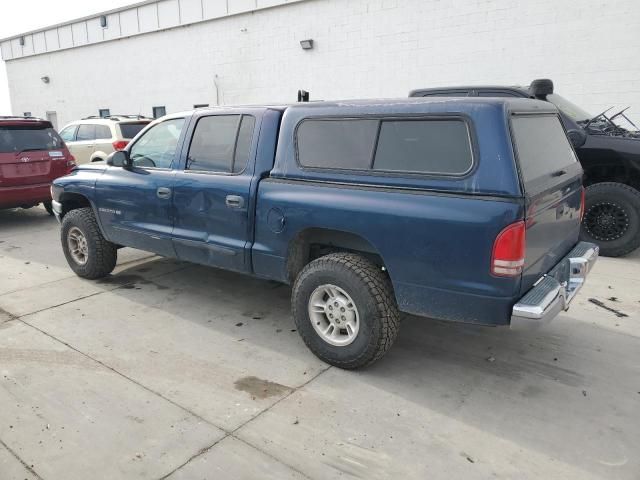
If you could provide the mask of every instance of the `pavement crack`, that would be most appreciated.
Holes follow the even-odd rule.
[[[11,455],[19,461],[22,466],[38,480],[43,480],[43,478],[35,471],[33,467],[29,465],[12,449],[0,438],[0,445],[6,449]]]

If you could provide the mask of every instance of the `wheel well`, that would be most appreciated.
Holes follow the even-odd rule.
[[[629,171],[624,165],[617,165],[613,166],[609,165],[598,165],[585,169],[585,178],[584,183],[586,187],[597,183],[606,182],[615,182],[624,184],[640,190],[640,172]]]
[[[92,207],[88,199],[82,195],[74,193],[65,193],[60,197],[60,202],[62,205],[62,212],[61,217],[64,217],[69,211],[81,208]]]
[[[304,266],[317,258],[336,252],[351,252],[363,255],[381,268],[385,266],[381,256],[372,244],[362,237],[353,233],[336,230],[319,228],[310,228],[298,233],[294,239],[290,242],[287,261],[287,276],[289,282],[293,282]]]

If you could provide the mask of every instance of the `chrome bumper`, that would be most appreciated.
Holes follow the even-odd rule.
[[[579,242],[568,255],[563,258],[551,271],[539,279],[529,291],[514,306],[512,310],[511,323],[511,329],[526,329],[537,328],[548,323],[562,311],[568,310],[570,303],[582,286],[588,274],[595,263],[599,252],[599,246],[586,242]]]
[[[58,221],[59,222],[61,221],[62,209],[62,205],[59,201],[52,200],[52,207],[55,217]]]

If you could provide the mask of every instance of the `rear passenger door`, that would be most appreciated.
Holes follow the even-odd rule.
[[[81,164],[88,163],[95,148],[95,137],[96,133],[94,124],[80,124],[77,129],[75,142],[73,144],[71,149],[72,153],[76,159],[76,164]]]
[[[197,116],[192,122],[189,133],[190,139],[185,143],[180,170],[176,174],[174,186],[174,198],[175,220],[173,232],[174,247],[178,256],[182,260],[239,271],[249,270],[248,249],[252,231],[249,219],[251,208],[250,190],[253,178],[256,137],[256,115],[234,113],[230,114],[205,114]]]

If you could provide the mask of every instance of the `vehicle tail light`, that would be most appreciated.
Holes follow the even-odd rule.
[[[114,149],[117,151],[123,150],[127,145],[129,142],[125,140],[120,140],[112,143]]]
[[[76,166],[76,161],[74,156],[70,154],[67,160],[67,167],[70,169]]]
[[[581,193],[580,214],[580,221],[582,222],[585,212],[585,188],[583,187],[581,187]]]
[[[494,243],[491,262],[491,273],[496,276],[509,277],[519,276],[522,272],[525,260],[526,242],[526,229],[524,221],[518,221],[504,228],[498,235]]]

